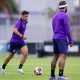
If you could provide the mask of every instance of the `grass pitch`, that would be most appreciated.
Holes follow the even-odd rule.
[[[21,56],[15,56],[9,63],[6,68],[6,75],[2,75],[0,70],[0,80],[49,80],[50,71],[50,67],[51,57],[40,58],[36,58],[34,57],[28,56],[28,58],[24,66],[23,65],[23,69],[25,73],[26,74],[19,74],[17,73],[17,69]],[[65,71],[64,72],[66,76],[70,78],[70,80],[80,80],[80,57],[68,57],[66,63]],[[42,75],[40,76],[36,76],[34,73],[34,68],[37,67],[38,66],[42,67],[43,71]],[[2,64],[3,60],[4,60],[6,55],[1,55],[0,53],[0,66]],[[56,72],[56,76],[58,76],[58,67],[57,65]]]

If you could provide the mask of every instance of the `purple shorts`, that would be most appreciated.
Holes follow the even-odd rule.
[[[57,54],[55,55],[60,54],[64,54],[68,53],[68,43],[66,39],[53,39],[53,46],[54,54]]]
[[[10,46],[8,51],[14,54],[15,52],[16,54],[17,50],[19,50],[27,44],[23,41],[19,42],[10,42]]]

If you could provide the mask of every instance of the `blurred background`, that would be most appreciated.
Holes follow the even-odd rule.
[[[29,48],[29,54],[37,55],[39,57],[48,56],[52,55],[53,51],[52,40],[52,17],[58,9],[58,4],[60,0],[0,0],[0,53],[6,53],[8,49],[9,43],[12,33],[12,31],[16,21],[20,16],[20,12],[24,10],[26,10],[30,12],[30,14],[28,19],[28,23],[27,27],[28,26],[25,34],[28,38],[28,40],[26,42]],[[74,56],[74,55],[79,56],[80,56],[80,0],[66,0],[68,4],[68,13],[70,17],[70,23],[71,31],[73,38],[74,42],[74,46],[71,48],[69,48],[69,55]],[[19,54],[19,51],[18,52]]]

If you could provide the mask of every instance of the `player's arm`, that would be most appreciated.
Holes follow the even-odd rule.
[[[20,37],[23,38],[23,35],[20,33],[19,32],[17,28],[15,28],[17,27],[13,28],[13,33],[14,33]]]
[[[17,30],[20,28],[21,21],[19,19],[16,23],[14,28],[13,29],[13,33],[14,33],[25,40],[28,38],[24,36]]]
[[[13,31],[14,33],[25,40],[27,39],[27,37],[22,35],[21,32],[20,34],[17,28],[14,28]]]
[[[73,43],[71,33],[69,23],[69,18],[67,14],[64,18],[64,24],[65,32],[68,38],[70,46],[72,46]]]

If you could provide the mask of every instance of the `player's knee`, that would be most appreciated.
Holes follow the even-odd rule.
[[[22,54],[24,55],[22,56],[27,57],[28,55],[28,53],[26,52]]]
[[[65,59],[61,59],[60,62],[60,64],[65,64]]]
[[[11,60],[13,57],[15,56],[11,56]]]
[[[11,59],[13,58],[13,56],[9,56],[6,58]]]

